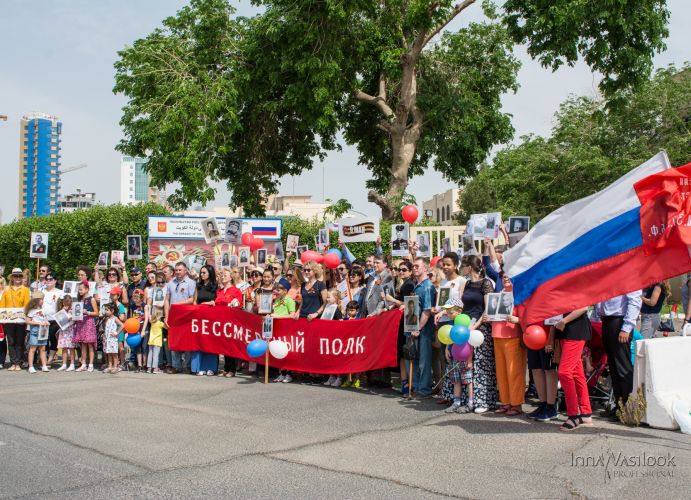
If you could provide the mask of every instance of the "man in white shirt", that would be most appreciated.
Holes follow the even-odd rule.
[[[49,323],[48,357],[47,366],[51,365],[57,352],[57,335],[60,328],[55,320],[55,315],[58,309],[59,300],[64,296],[63,291],[55,287],[56,281],[55,276],[50,272],[46,272],[44,279],[44,286],[43,290],[44,297],[42,310]]]

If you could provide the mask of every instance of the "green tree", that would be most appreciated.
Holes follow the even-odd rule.
[[[192,0],[191,5],[163,22],[163,27],[118,54],[115,91],[128,97],[122,120],[125,137],[118,149],[132,155],[150,153],[149,171],[155,184],[181,183],[170,202],[180,207],[196,201],[209,202],[215,194],[206,181],[223,179],[232,193],[231,206],[243,206],[249,216],[263,213],[263,199],[276,192],[278,176],[299,174],[338,146],[336,136],[342,131],[347,143],[357,146],[360,162],[370,170],[368,199],[380,205],[384,219],[393,220],[411,177],[422,175],[430,165],[450,181],[461,182],[473,175],[492,147],[509,140],[513,133],[509,116],[501,112],[501,94],[516,89],[517,62],[511,53],[515,43],[526,43],[530,54],[552,69],[581,58],[603,75],[601,87],[607,97],[619,89],[637,85],[649,74],[653,52],[662,50],[668,16],[664,0],[556,0],[507,0],[499,12],[489,0],[482,1],[488,21],[449,31],[449,24],[477,1],[425,0],[326,0],[256,0],[265,12],[250,19],[234,19],[226,0]]]
[[[61,279],[75,279],[77,265],[95,266],[100,252],[115,250],[126,250],[126,235],[142,235],[143,255],[147,254],[148,215],[170,215],[169,211],[161,205],[150,203],[131,206],[115,205],[106,206],[102,205],[69,213],[62,213],[49,216],[28,218],[0,226],[0,262],[8,273],[13,267],[32,270],[34,276],[36,260],[29,257],[29,249],[31,232],[42,232],[49,233],[48,259],[42,264],[47,263]]]
[[[529,215],[534,223],[560,206],[600,190],[663,149],[667,152],[673,167],[691,162],[691,68],[686,64],[681,71],[673,67],[658,70],[653,78],[633,91],[627,90],[615,92],[615,97],[622,105],[608,108],[604,100],[581,97],[572,97],[562,104],[555,118],[555,126],[549,138],[526,136],[519,145],[506,148],[498,153],[490,165],[484,165],[465,187],[459,200],[463,221],[473,213],[501,210],[504,215]]]

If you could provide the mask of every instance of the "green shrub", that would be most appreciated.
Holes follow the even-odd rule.
[[[161,205],[151,203],[131,206],[119,205],[98,205],[92,208],[48,216],[28,218],[0,226],[0,264],[4,265],[6,275],[15,267],[30,268],[33,277],[36,272],[36,259],[29,258],[30,232],[42,232],[49,233],[48,257],[45,261],[56,274],[58,278],[71,279],[75,277],[76,267],[81,264],[93,267],[101,251],[125,250],[127,234],[142,235],[143,252],[146,256],[147,246],[146,239],[149,215],[170,215],[169,211]]]

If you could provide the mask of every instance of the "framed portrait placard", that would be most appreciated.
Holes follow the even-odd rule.
[[[48,254],[48,246],[49,234],[47,233],[32,232],[31,235],[30,253],[30,257],[33,258],[46,259]]]
[[[272,314],[273,297],[273,293],[268,292],[266,293],[260,293],[261,290],[258,290],[256,295],[258,303],[258,314]]]
[[[143,255],[142,246],[142,237],[139,235],[127,235],[127,260],[141,260]]]
[[[404,332],[410,332],[419,331],[419,303],[418,296],[410,296],[404,297]]]
[[[269,340],[273,338],[273,316],[267,316],[263,318],[262,325],[262,338],[265,340]]]

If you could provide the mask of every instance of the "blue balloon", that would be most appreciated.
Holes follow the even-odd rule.
[[[467,326],[463,325],[454,325],[450,332],[450,338],[454,344],[464,344],[468,342],[470,335],[470,331]]]
[[[256,339],[252,341],[247,345],[247,352],[250,357],[255,358],[264,355],[267,350],[268,346],[267,341],[260,339]]]
[[[142,340],[142,338],[140,334],[128,334],[127,337],[126,341],[128,345],[129,346],[133,348],[137,347],[141,344]]]
[[[339,259],[342,259],[342,253],[339,249],[333,248],[326,253],[335,253],[338,255]]]

